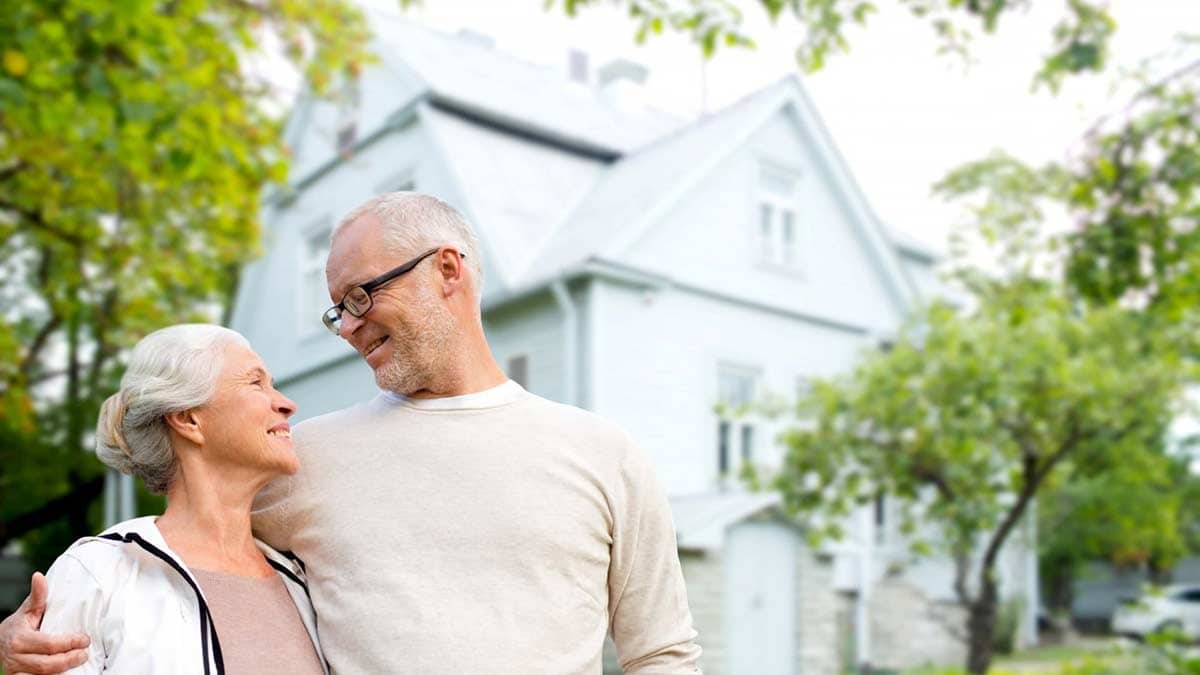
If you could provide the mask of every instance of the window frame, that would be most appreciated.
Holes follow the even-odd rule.
[[[304,339],[314,334],[328,335],[320,319],[321,314],[327,307],[329,303],[328,297],[320,298],[310,295],[310,274],[318,273],[320,277],[320,285],[327,290],[324,271],[329,252],[333,223],[332,217],[327,214],[314,220],[300,230],[297,251],[297,272],[299,279],[296,305],[297,313],[298,335]],[[324,238],[325,257],[318,266],[313,260],[311,244],[320,237]],[[308,305],[315,301],[319,307],[313,308]]]
[[[806,225],[801,213],[805,183],[805,173],[787,164],[766,159],[758,159],[754,173],[753,204],[754,224],[752,228],[754,257],[757,264],[768,270],[804,278],[807,270],[806,247],[808,240]],[[790,183],[790,193],[772,187],[769,183],[775,180],[781,183]],[[784,235],[790,231],[790,238]]]

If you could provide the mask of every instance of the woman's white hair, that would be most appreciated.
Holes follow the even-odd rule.
[[[164,495],[177,472],[177,462],[165,416],[206,405],[215,394],[227,347],[233,345],[249,347],[247,340],[237,332],[220,326],[205,324],[179,324],[150,333],[135,346],[118,392],[107,399],[101,409],[97,426],[96,454],[103,463],[123,473],[139,476],[151,492]]]
[[[389,250],[399,255],[415,255],[427,249],[439,246],[453,246],[466,256],[465,260],[474,278],[473,289],[477,297],[481,295],[483,280],[483,267],[477,235],[459,211],[436,197],[418,192],[398,191],[380,195],[355,208],[340,221],[331,233],[331,241],[336,239],[343,228],[366,215],[377,217],[382,224],[384,241]]]

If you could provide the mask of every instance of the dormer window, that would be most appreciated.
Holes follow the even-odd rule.
[[[763,163],[759,173],[757,226],[756,231],[758,259],[769,266],[798,271],[802,270],[802,244],[798,211],[800,191],[800,177],[798,173]]]
[[[337,95],[337,118],[336,147],[339,155],[347,155],[352,151],[358,140],[358,126],[361,103],[361,93],[360,82],[357,77],[350,77],[345,82]]]

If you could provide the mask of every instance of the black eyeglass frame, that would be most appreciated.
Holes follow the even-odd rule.
[[[344,294],[341,301],[327,309],[322,315],[322,321],[328,330],[335,335],[340,335],[340,328],[337,324],[341,319],[342,312],[347,312],[356,317],[360,318],[369,312],[373,307],[373,293],[383,286],[415,268],[420,262],[440,251],[443,247],[435,247],[421,254],[393,269],[363,283],[353,287]],[[360,290],[366,295],[366,307],[360,311],[356,311],[345,305],[346,299],[350,294]],[[466,253],[459,252],[460,258],[465,259]]]

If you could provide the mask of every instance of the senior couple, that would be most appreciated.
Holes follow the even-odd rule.
[[[134,349],[119,391],[104,404],[97,427],[96,452],[104,464],[141,477],[151,490],[168,495],[164,514],[127,521],[70,546],[43,577],[35,574],[29,599],[0,625],[0,656],[6,673],[444,673],[599,674],[604,636],[611,632],[625,673],[698,673],[698,656],[668,506],[646,457],[613,425],[578,409],[537,398],[507,378],[493,359],[482,330],[479,299],[482,277],[477,239],[459,212],[431,196],[401,192],[379,196],[350,213],[334,230],[326,272],[333,305],[322,320],[356,349],[373,369],[381,394],[364,403],[289,427],[295,405],[276,389],[262,361],[240,334],[212,325],[177,325],[148,335]]]

